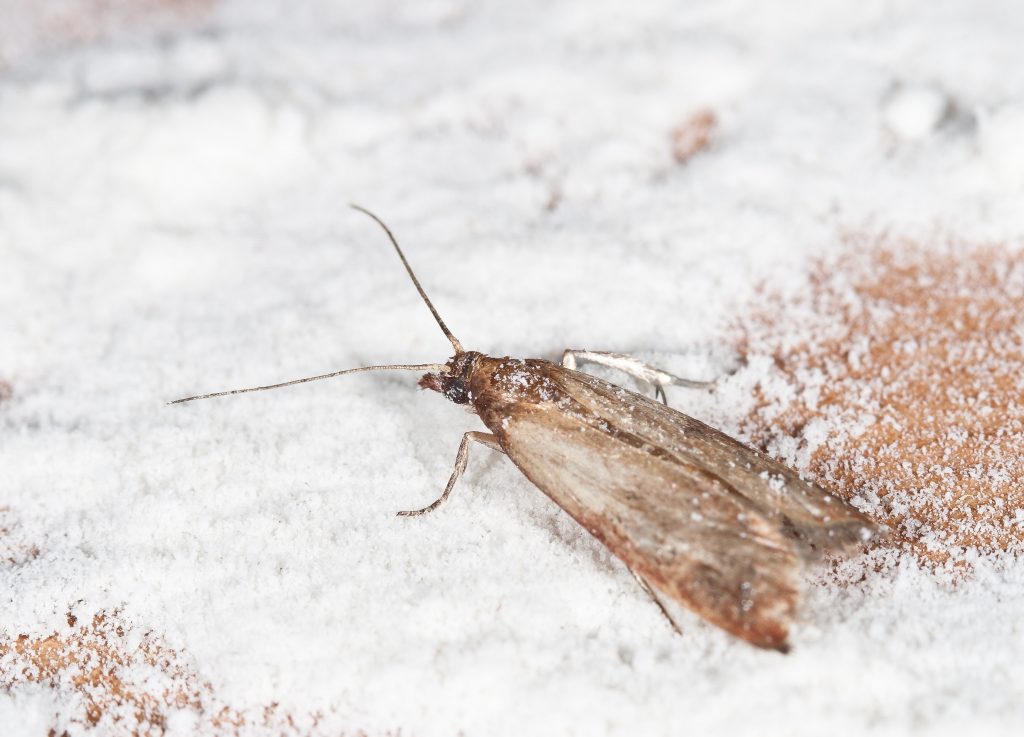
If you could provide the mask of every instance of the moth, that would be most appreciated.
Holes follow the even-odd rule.
[[[359,367],[271,385],[224,391],[176,400],[173,404],[240,393],[266,390],[359,372],[383,370],[424,370],[418,384],[477,414],[487,429],[463,434],[452,473],[442,494],[430,506],[398,514],[411,517],[432,511],[446,501],[466,467],[472,442],[505,454],[525,476],[624,563],[678,632],[679,628],[662,597],[686,607],[714,625],[758,647],[786,652],[797,608],[803,565],[825,552],[842,553],[863,545],[880,531],[863,513],[784,465],[720,431],[667,406],[664,388],[670,385],[711,388],[709,384],[681,378],[622,354],[567,349],[560,364],[534,358],[493,357],[463,348],[430,301],[388,226],[373,213],[353,204],[382,227],[425,304],[455,351],[445,364],[399,364]],[[579,362],[593,362],[620,370],[655,388],[655,400],[575,369]]]

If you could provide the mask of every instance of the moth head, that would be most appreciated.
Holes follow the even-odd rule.
[[[452,402],[458,404],[468,404],[471,400],[470,381],[477,359],[482,355],[476,351],[457,352],[437,373],[428,373],[422,376],[419,382],[420,388],[429,389],[441,393]]]

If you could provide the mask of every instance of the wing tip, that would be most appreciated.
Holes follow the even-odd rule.
[[[823,553],[838,554],[851,553],[859,550],[863,550],[888,538],[890,529],[858,514],[858,518],[838,520],[830,524],[794,526],[790,528],[797,539],[804,543],[800,552],[805,560],[819,558]]]
[[[768,620],[758,623],[755,627],[746,626],[739,629],[726,629],[732,634],[760,649],[777,652],[784,655],[791,651],[791,646],[789,640],[789,628],[788,623],[775,620]]]

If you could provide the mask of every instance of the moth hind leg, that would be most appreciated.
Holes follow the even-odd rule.
[[[710,390],[716,386],[716,381],[698,381],[682,378],[646,363],[628,354],[570,349],[566,349],[563,354],[561,364],[564,368],[575,369],[579,363],[590,363],[602,365],[623,372],[652,387],[657,398],[667,405],[667,397],[664,388],[671,385]]]
[[[397,512],[397,516],[409,517],[422,515],[434,510],[447,500],[456,483],[465,471],[468,462],[469,448],[470,441],[478,442],[500,452],[503,452],[494,434],[476,431],[471,431],[464,434],[459,447],[453,471],[441,496],[429,505],[421,509]]]

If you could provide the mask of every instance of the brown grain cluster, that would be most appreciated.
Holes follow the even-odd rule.
[[[693,114],[674,128],[670,135],[671,147],[673,158],[679,164],[683,164],[689,161],[692,157],[708,148],[713,141],[718,125],[718,119],[713,111],[705,109]]]
[[[137,644],[128,645],[125,640],[125,629],[116,615],[96,614],[89,623],[80,625],[76,617],[69,613],[66,618],[71,631],[33,638],[26,635],[0,635],[0,688],[9,689],[22,682],[43,683],[67,694],[63,703],[75,705],[67,715],[71,721],[91,726],[99,725],[108,711],[113,712],[105,721],[105,728],[119,734],[145,736],[163,734],[166,728],[166,713],[170,707],[200,709],[204,688],[198,685],[196,677],[183,669],[174,652],[161,645],[147,632]],[[159,680],[167,684],[161,694],[148,691],[138,677],[148,671],[159,675]]]
[[[67,629],[44,636],[13,634],[0,630],[0,690],[11,691],[24,684],[45,684],[57,692],[64,708],[63,719],[92,733],[121,737],[157,737],[166,734],[171,713],[184,710],[194,718],[197,731],[228,737],[250,732],[257,726],[262,733],[294,736],[323,734],[317,727],[322,715],[314,713],[296,717],[273,703],[260,710],[242,712],[224,703],[210,683],[201,679],[184,654],[164,644],[159,636],[151,632],[135,633],[120,612],[100,612],[83,624],[75,614],[66,614]],[[62,733],[54,725],[49,732],[55,737]],[[363,732],[355,732],[352,737],[365,737]]]
[[[938,563],[960,559],[969,551],[991,553],[1019,548],[1024,531],[1024,264],[1019,249],[1003,245],[928,247],[889,239],[874,242],[853,238],[843,256],[817,265],[805,290],[795,296],[768,289],[755,319],[743,325],[742,349],[749,359],[765,354],[774,358],[774,375],[762,383],[761,402],[746,420],[746,432],[764,447],[781,447],[786,438],[798,437],[809,458],[809,472],[844,497],[865,500],[873,517],[891,527],[894,541],[912,549],[923,559]]]

